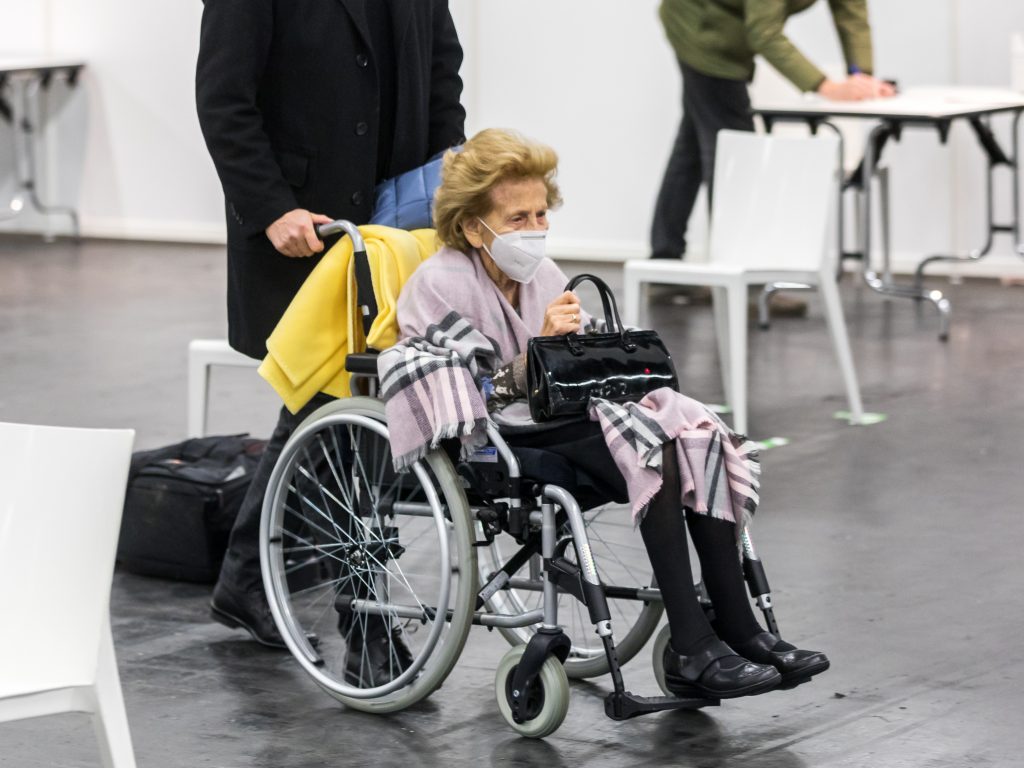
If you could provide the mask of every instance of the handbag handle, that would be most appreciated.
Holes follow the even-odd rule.
[[[574,291],[577,286],[584,282],[590,281],[597,289],[602,302],[606,324],[611,332],[622,332],[623,328],[619,315],[614,295],[606,283],[600,278],[592,274],[584,273],[572,277],[566,286],[565,291]]]
[[[572,277],[566,286],[565,290],[572,291],[583,282],[591,282],[597,289],[601,299],[605,315],[605,321],[610,332],[617,332],[620,336],[623,348],[628,351],[636,350],[636,345],[627,339],[626,332],[619,315],[616,301],[613,293],[605,282],[597,276],[588,273],[584,273]],[[570,349],[573,345],[573,341],[569,340]],[[575,334],[568,334],[567,338],[573,336]]]

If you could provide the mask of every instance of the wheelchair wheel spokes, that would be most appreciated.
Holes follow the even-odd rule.
[[[399,710],[428,695],[445,679],[461,650],[470,624],[475,590],[475,552],[471,545],[468,504],[447,457],[432,454],[401,476],[393,471],[382,405],[368,398],[353,398],[324,406],[302,424],[285,447],[271,479],[263,511],[261,547],[268,596],[275,619],[293,655],[321,687],[350,706],[369,711]],[[471,571],[453,567],[453,561],[472,563]]]
[[[663,611],[661,601],[645,602],[628,594],[628,590],[654,585],[649,560],[630,518],[629,509],[622,505],[609,504],[584,514],[595,563],[602,581],[608,587],[627,591],[616,593],[613,589],[608,599],[619,662],[624,664],[640,650],[654,631]],[[562,594],[559,600],[558,620],[573,645],[564,667],[569,678],[584,678],[605,674],[608,670],[603,644],[594,631],[586,607],[570,595]],[[509,588],[498,592],[488,603],[494,612],[515,614],[542,608],[543,599],[540,555],[536,555],[513,578]],[[481,564],[483,578],[499,569],[514,553],[518,545],[509,537],[499,537],[485,551]],[[501,633],[514,645],[527,642],[537,627],[501,628]],[[575,551],[570,541],[565,548],[565,558],[575,562]]]

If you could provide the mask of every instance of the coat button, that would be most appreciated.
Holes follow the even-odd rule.
[[[364,198],[363,194],[359,191],[355,191],[351,196],[351,200],[352,204],[357,206],[362,205]]]
[[[368,58],[364,53],[360,53],[355,56],[355,60],[357,64],[360,68],[366,68],[368,65]]]
[[[356,124],[355,129],[355,133],[360,136],[365,135],[368,131],[369,125],[365,122],[361,121]]]

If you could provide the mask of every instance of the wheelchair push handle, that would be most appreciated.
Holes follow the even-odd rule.
[[[365,245],[361,234],[355,224],[346,220],[340,219],[328,223],[315,226],[316,235],[322,240],[329,236],[340,233],[348,234],[352,241],[355,252],[365,252]]]
[[[371,273],[364,240],[357,226],[350,221],[339,219],[326,224],[315,226],[315,232],[320,239],[340,233],[347,234],[352,241],[357,293],[357,300],[364,336],[368,336],[373,322],[378,313],[378,307],[373,289]]]

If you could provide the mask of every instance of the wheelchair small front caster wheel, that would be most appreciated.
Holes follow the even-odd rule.
[[[513,719],[511,699],[512,695],[512,684],[517,667],[526,649],[525,644],[510,649],[503,657],[497,669],[495,682],[498,707],[506,722],[520,735],[530,738],[543,738],[554,732],[564,721],[569,706],[569,689],[568,680],[562,665],[557,658],[549,657],[541,668],[541,672],[532,684],[528,693],[527,718],[519,724]]]
[[[668,689],[666,681],[664,665],[664,652],[670,641],[670,627],[667,623],[657,634],[653,643],[652,656],[652,663],[654,675],[657,683],[659,687],[665,695],[670,696],[676,695]]]

